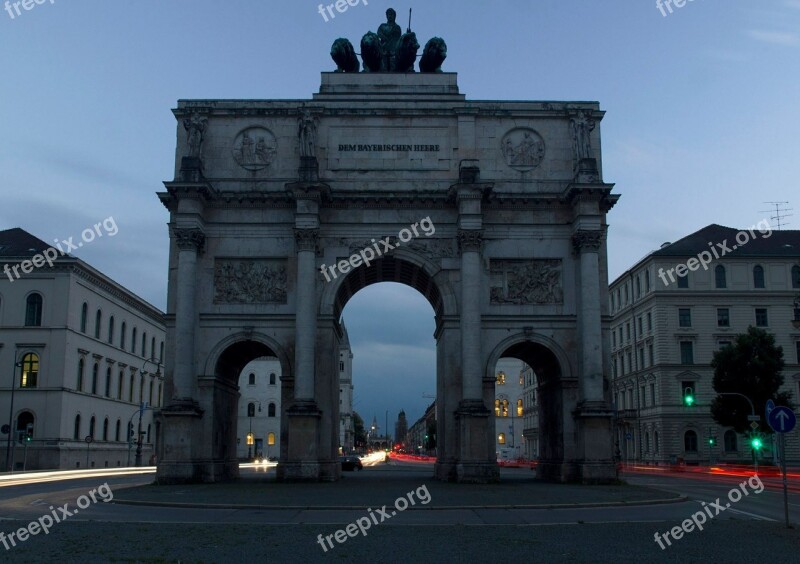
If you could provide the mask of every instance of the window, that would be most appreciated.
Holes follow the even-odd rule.
[[[523,416],[523,401],[522,399],[518,399],[517,404],[517,416],[519,417]]]
[[[523,376],[524,375],[520,374],[519,379],[519,386],[523,386]]]
[[[91,436],[93,439],[95,435],[95,427],[96,419],[93,415],[90,420],[88,436]]]
[[[638,351],[639,355],[639,367],[637,368],[641,369],[645,367],[645,363],[644,348],[640,348]]]
[[[33,353],[28,353],[23,356],[22,362],[20,384],[20,388],[33,388],[37,387],[39,367],[39,358],[37,354]]]
[[[111,316],[109,320],[108,335],[108,342],[109,344],[113,344],[114,334],[114,316]]]
[[[162,383],[159,383],[158,390],[158,394],[156,400],[158,404],[159,408],[161,406],[162,402],[161,397],[162,399]]]
[[[134,375],[132,374],[130,375],[129,388],[129,402],[132,403],[134,402]]]
[[[149,405],[153,406],[153,403],[154,381],[151,379],[149,383],[149,396],[148,394],[149,401]]]
[[[340,361],[340,372],[344,372],[344,362],[342,361]]]
[[[98,309],[96,313],[95,327],[94,336],[96,339],[100,339],[101,331],[102,313],[100,309]]]
[[[501,371],[497,373],[496,382],[499,385],[504,385],[505,383],[505,373]]]
[[[25,326],[32,327],[36,327],[41,326],[42,308],[42,297],[39,293],[34,293],[29,295],[26,302],[26,309]]]
[[[728,340],[722,340],[718,342],[718,348],[721,349],[725,347],[730,346],[732,345],[732,341]]]
[[[634,370],[633,365],[632,353],[629,350],[626,354],[626,359],[628,370],[629,372]]]
[[[160,359],[163,363],[164,353],[164,343],[162,340],[160,343],[160,352],[159,361]]]
[[[651,382],[650,387],[650,402],[651,406],[655,406],[656,404],[656,395],[655,384]]]
[[[611,305],[611,309],[613,313],[616,309],[615,302],[615,296],[613,292],[610,295]]]
[[[104,441],[108,441],[109,422],[108,418],[104,418],[103,429],[103,436],[102,440]]]
[[[694,364],[693,351],[693,343],[690,341],[680,341],[680,346],[681,364]]]
[[[268,417],[275,417],[276,415],[276,404],[271,402],[268,406]]]
[[[640,388],[640,395],[641,407],[647,407],[647,400],[645,392],[646,388],[643,384]]]
[[[735,452],[738,450],[737,437],[735,431],[731,430],[727,430],[724,434],[724,448],[725,452]]]
[[[652,322],[652,316],[651,312],[649,312],[646,314],[647,320],[647,327],[648,331],[652,331],[653,327]]]
[[[156,341],[155,337],[151,337],[150,357],[148,357],[152,359],[155,358],[155,345]]]
[[[269,384],[272,385],[276,385],[276,375],[275,373],[271,373],[269,377]]]
[[[146,441],[149,445],[151,442],[151,424],[148,424],[147,431],[147,436]]]
[[[252,403],[248,403],[247,408],[247,416],[250,417],[254,417],[255,415],[255,404],[251,402]]]
[[[679,327],[687,328],[692,326],[691,317],[691,309],[687,308],[679,308],[678,312],[679,314]]]
[[[616,348],[616,331],[612,330],[611,334],[612,338],[612,347]]]
[[[762,266],[756,265],[753,269],[753,274],[754,288],[761,289],[765,288],[765,281],[764,270]]]
[[[96,362],[93,366],[92,380],[91,391],[92,394],[97,394],[98,378],[99,367]]]
[[[140,375],[139,386],[139,401],[142,402],[144,397],[144,386],[145,382],[144,375],[142,374]]]
[[[508,399],[504,399],[501,404],[502,410],[502,417],[508,417],[509,415],[509,403]]]
[[[649,292],[651,288],[650,271],[648,270],[644,272],[645,286],[645,293]]]
[[[146,332],[142,332],[141,349],[141,355],[142,357],[146,358],[146,346],[147,336]]]
[[[728,308],[717,308],[717,323],[718,327],[730,327],[730,316]]]
[[[658,431],[654,431],[654,452],[657,453],[659,452],[659,435]]]
[[[686,274],[682,276],[678,276],[677,281],[677,287],[681,289],[688,289],[689,287],[688,274],[687,272]]]
[[[653,366],[654,364],[654,348],[653,344],[649,344],[648,346],[649,366]]]
[[[500,416],[500,401],[501,400],[497,399],[495,401],[495,416],[498,417]]]
[[[121,326],[120,347],[123,350],[125,350],[126,332],[126,324],[124,321]]]
[[[85,362],[83,358],[81,358],[78,364],[78,368],[76,386],[76,391],[82,391],[83,385],[84,370],[85,366]]]
[[[275,444],[275,435],[272,431],[268,434],[267,441],[268,446],[274,446]]]
[[[637,275],[635,279],[635,298],[638,299],[641,295],[641,280],[639,275]]]
[[[81,440],[81,417],[78,413],[75,418],[74,425],[74,429],[73,436],[74,440]]]
[[[800,266],[793,266],[791,270],[792,288],[796,289],[800,288]]]
[[[800,341],[796,341],[796,359],[798,364],[800,364]]]
[[[684,448],[685,452],[697,452],[697,436],[696,432],[692,430],[687,430],[684,435]]]
[[[693,396],[696,404],[697,399],[695,393],[695,382],[691,381],[681,381],[681,387],[680,391],[681,395],[681,401],[687,395]]]
[[[248,385],[252,385],[251,386],[255,385],[255,375],[254,373],[250,373],[248,377]]]
[[[130,351],[135,354],[136,340],[137,334],[137,330],[134,326],[132,333],[132,335]]]
[[[118,400],[122,400],[123,391],[124,383],[124,371],[120,369],[119,374],[117,394],[117,398]]]
[[[626,325],[626,341],[630,341],[631,337],[631,326],[630,322],[627,322]]]
[[[498,442],[500,445],[504,445],[506,444],[506,440],[505,435],[504,433],[500,433],[498,436]]]
[[[638,330],[640,337],[643,333],[643,321],[641,316],[639,316],[637,320],[638,322]]]
[[[626,306],[629,303],[630,299],[630,293],[629,288],[627,282],[624,286],[624,297]]]
[[[87,327],[88,305],[85,301],[82,306],[81,313],[80,330],[82,333],[86,333]]]
[[[644,447],[645,452],[649,453],[650,451],[650,436],[649,431],[645,433],[645,449]]]
[[[756,327],[768,327],[768,316],[766,308],[756,308],[755,311]]]
[[[727,287],[726,276],[726,271],[724,266],[718,265],[715,269],[715,284],[716,288],[721,289]]]
[[[118,442],[120,441],[121,431],[121,421],[119,418],[116,423],[115,432],[115,441]]]
[[[111,396],[111,388],[112,374],[111,367],[108,367],[107,369],[105,387],[105,396],[110,398]]]

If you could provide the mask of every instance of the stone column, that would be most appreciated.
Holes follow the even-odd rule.
[[[480,307],[481,297],[480,293],[481,285],[481,260],[482,230],[460,230],[458,236],[461,255],[461,345],[462,375],[462,399],[466,401],[483,401],[483,393],[481,361],[481,314]]]
[[[195,385],[194,354],[194,334],[196,322],[195,297],[195,290],[197,282],[197,262],[198,254],[204,246],[205,236],[199,228],[174,228],[173,232],[178,251],[178,268],[176,284],[177,288],[175,312],[175,338],[174,365],[170,403],[191,403],[194,396]]]
[[[315,349],[317,328],[316,293],[316,280],[317,276],[316,261],[316,247],[318,235],[318,230],[312,229],[295,229],[295,235],[297,258],[297,274],[295,352],[295,382],[294,397],[297,402],[314,401]]]
[[[603,384],[603,371],[602,322],[601,310],[599,254],[602,242],[602,232],[597,230],[578,230],[573,236],[574,249],[579,258],[580,282],[580,294],[579,307],[581,354],[581,392],[583,402],[604,401]]]

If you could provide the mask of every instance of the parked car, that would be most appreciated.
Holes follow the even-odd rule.
[[[356,456],[341,456],[340,459],[343,471],[347,471],[362,470],[363,466],[361,460]]]

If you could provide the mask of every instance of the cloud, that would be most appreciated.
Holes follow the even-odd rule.
[[[770,44],[792,47],[800,44],[800,37],[797,33],[761,30],[749,30],[746,32],[749,37],[758,41]]]

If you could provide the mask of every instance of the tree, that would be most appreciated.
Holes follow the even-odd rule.
[[[771,432],[762,411],[768,399],[773,399],[776,405],[783,405],[792,407],[791,392],[778,392],[785,379],[781,373],[785,365],[782,347],[776,346],[774,336],[763,330],[751,326],[746,333],[737,335],[734,343],[714,353],[711,365],[714,369],[713,387],[717,394],[735,392],[748,397],[753,403],[757,414],[761,416],[760,429],[765,432]],[[733,427],[738,434],[750,431],[750,422],[746,419],[751,413],[749,404],[742,397],[718,395],[711,404],[711,412],[713,417],[720,425]]]
[[[367,437],[366,432],[364,426],[363,420],[357,412],[353,412],[354,436],[354,446],[365,446],[367,442]]]

